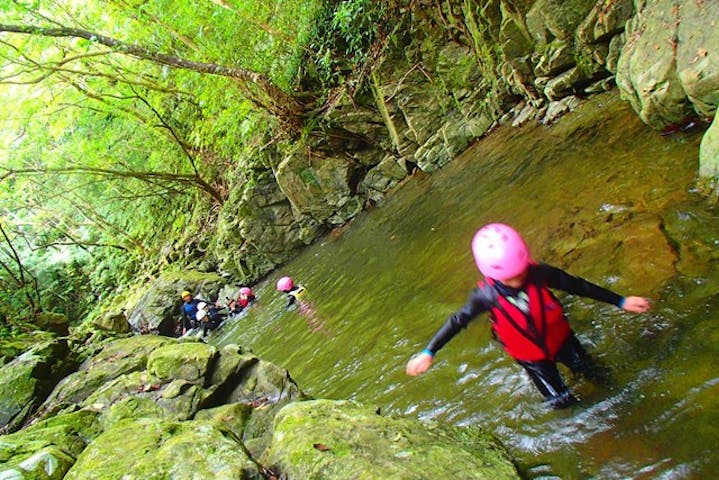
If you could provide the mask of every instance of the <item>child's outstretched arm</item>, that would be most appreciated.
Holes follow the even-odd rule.
[[[627,311],[635,313],[645,313],[651,309],[651,304],[649,299],[642,297],[630,296],[624,298],[621,304],[621,308]]]
[[[425,372],[431,367],[434,355],[461,330],[467,327],[467,324],[475,318],[481,313],[487,311],[489,307],[496,299],[496,291],[492,288],[485,287],[472,289],[473,290],[464,306],[459,310],[450,316],[435,334],[425,349],[411,358],[407,364],[406,369],[406,373],[411,376],[419,375]]]

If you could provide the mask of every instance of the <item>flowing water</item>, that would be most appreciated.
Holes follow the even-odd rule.
[[[504,441],[527,478],[631,478],[644,479],[711,478],[719,468],[719,328],[718,211],[692,191],[700,133],[681,133],[665,138],[644,127],[628,108],[611,95],[598,96],[550,128],[533,124],[517,129],[501,127],[438,173],[413,176],[386,201],[354,221],[349,227],[325,237],[255,288],[259,299],[240,319],[229,321],[210,340],[217,345],[239,343],[287,369],[305,392],[316,397],[356,400],[379,406],[383,413],[457,425],[480,425]],[[479,317],[437,354],[433,367],[421,377],[406,377],[404,367],[411,355],[422,348],[447,316],[462,305],[478,277],[468,245],[476,228],[494,220],[514,224],[526,237],[536,260],[551,263],[621,293],[651,296],[655,309],[646,315],[633,315],[588,299],[560,295],[577,335],[600,362],[612,369],[612,383],[601,387],[565,376],[583,403],[568,410],[554,411],[544,405],[521,369],[492,341],[486,316]],[[285,309],[285,297],[273,289],[280,275],[289,274],[308,288],[305,309]]]

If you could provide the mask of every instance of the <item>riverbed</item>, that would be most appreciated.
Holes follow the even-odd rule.
[[[458,425],[478,425],[497,435],[507,446],[527,478],[628,478],[647,479],[710,478],[719,467],[719,333],[718,210],[694,191],[700,132],[681,132],[664,137],[646,127],[614,93],[593,97],[552,127],[531,123],[519,128],[502,125],[439,172],[413,174],[390,197],[343,228],[324,237],[255,288],[259,300],[239,318],[228,322],[209,339],[215,344],[239,343],[287,369],[303,390],[314,397],[356,400],[377,406],[387,414]],[[462,305],[479,277],[468,246],[473,234],[482,224],[497,221],[510,223],[525,235],[536,261],[550,263],[622,294],[650,296],[655,307],[649,314],[633,315],[597,301],[560,295],[574,330],[593,355],[612,372],[609,383],[600,386],[565,375],[582,402],[575,407],[557,412],[545,406],[524,373],[491,338],[488,321],[482,315],[438,353],[432,369],[418,378],[407,377],[403,368],[412,354],[422,349],[445,318]],[[285,296],[273,289],[281,275],[290,275],[307,288],[303,309],[285,309]]]

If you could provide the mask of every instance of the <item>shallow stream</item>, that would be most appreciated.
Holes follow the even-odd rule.
[[[238,319],[229,321],[209,339],[215,344],[239,343],[289,370],[304,392],[316,397],[356,400],[379,406],[383,413],[459,425],[478,425],[496,434],[508,447],[526,478],[617,478],[656,479],[711,478],[719,471],[719,265],[719,211],[693,192],[700,134],[688,132],[662,137],[645,127],[627,106],[610,94],[596,97],[552,126],[500,127],[440,172],[413,176],[382,204],[367,212],[342,231],[333,232],[255,288],[259,300]],[[618,292],[652,297],[655,309],[646,315],[633,315],[588,299],[561,296],[575,331],[591,352],[613,372],[610,386],[599,386],[566,377],[583,402],[569,410],[553,411],[544,405],[521,369],[491,339],[487,317],[480,317],[439,352],[430,372],[413,379],[403,373],[408,358],[423,347],[447,316],[462,305],[479,277],[468,246],[475,229],[491,221],[509,222],[524,234],[536,260],[553,264]],[[285,310],[285,297],[274,289],[274,282],[286,273],[308,287],[306,310]]]

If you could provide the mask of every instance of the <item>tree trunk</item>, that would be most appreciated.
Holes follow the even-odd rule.
[[[98,34],[85,30],[67,27],[49,28],[26,25],[16,25],[0,24],[0,32],[7,32],[50,37],[63,37],[82,38],[111,48],[115,51],[140,59],[175,68],[190,70],[195,72],[228,77],[247,85],[255,85],[265,98],[251,99],[268,110],[272,114],[278,117],[283,123],[294,126],[299,125],[303,110],[300,104],[291,96],[275,85],[267,75],[242,68],[203,62],[199,62],[151,50],[143,46],[124,42],[111,37]]]

